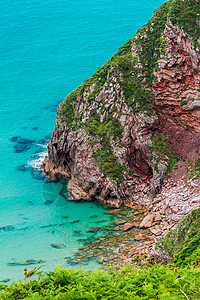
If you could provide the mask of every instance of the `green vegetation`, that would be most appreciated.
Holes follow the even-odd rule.
[[[199,1],[185,0],[184,1],[180,0],[173,0],[171,5],[169,9],[169,17],[173,24],[178,24],[178,26],[183,28],[184,31],[188,33],[188,34],[192,39],[195,48],[199,45],[198,38],[199,40],[200,32],[200,8]]]
[[[124,175],[123,177],[124,172],[126,169],[124,165],[120,165],[117,161],[117,159],[114,155],[111,149],[105,150],[103,148],[99,148],[96,152],[93,153],[93,157],[95,158],[96,163],[99,167],[102,172],[106,175],[108,175],[110,179],[118,184],[122,183],[124,179]]]
[[[180,299],[185,299],[184,293],[191,299],[200,299],[200,269],[190,268],[181,269],[169,266],[155,265],[147,268],[143,268],[131,266],[127,266],[118,271],[112,267],[104,271],[100,270],[88,272],[72,269],[67,269],[63,270],[56,267],[55,271],[51,272],[39,273],[39,279],[28,282],[20,282],[7,285],[0,285],[0,299],[7,299],[11,300],[18,299],[25,299],[34,300],[45,299],[52,300],[57,299],[76,300],[119,299],[129,300],[132,299],[161,299],[165,300]]]
[[[85,80],[85,82],[65,98],[65,100],[61,103],[59,111],[59,117],[61,121],[61,122],[65,122],[67,126],[72,127],[72,129],[76,129],[80,127],[78,126],[81,122],[82,118],[77,114],[75,110],[76,106],[82,97],[84,92],[89,92],[89,88],[94,84],[96,84],[96,88],[93,92],[89,94],[88,99],[88,104],[91,104],[94,100],[95,96],[99,93],[105,83],[107,79],[108,70],[110,69],[110,63],[109,60],[106,64],[99,68],[91,78]]]
[[[80,118],[81,116],[75,112],[75,109],[77,102],[78,97],[81,97],[84,90],[84,86],[82,85],[78,87],[78,88],[65,98],[65,99],[61,104],[59,110],[58,115],[61,121],[61,122],[65,122],[65,124],[69,127],[70,127],[74,128],[75,126],[81,118]]]
[[[200,178],[200,158],[198,158],[195,163],[193,168],[190,173],[190,177],[193,177]]]
[[[187,101],[186,100],[182,100],[184,101],[181,101],[180,106],[181,104],[181,107],[185,105],[187,105]]]
[[[142,65],[142,73],[145,79],[146,86],[151,86],[156,79],[155,75],[153,73],[156,68],[157,70],[157,62],[160,56],[160,54],[164,54],[163,50],[166,42],[165,38],[162,36],[165,26],[167,20],[167,16],[171,2],[171,0],[166,2],[156,10],[154,12],[153,16],[149,22],[140,29],[138,30],[136,43],[139,49],[139,60]]]
[[[111,145],[111,138],[114,137],[115,141],[119,142],[122,136],[122,127],[118,120],[113,118],[109,114],[106,120],[103,124],[99,121],[99,117],[95,112],[86,123],[85,127],[89,134],[98,138],[101,146],[97,150],[93,152],[93,157],[96,163],[104,174],[109,176],[110,179],[118,184],[119,184],[124,180],[123,174],[125,170],[125,166],[118,163],[116,157],[113,152]],[[90,146],[94,146],[97,142],[95,141],[89,141]]]
[[[98,95],[105,83],[106,83],[109,76],[114,75],[117,79],[124,93],[126,102],[135,112],[144,111],[152,112],[150,105],[152,102],[151,92],[149,88],[155,80],[155,77],[152,72],[157,68],[157,61],[161,53],[163,53],[163,49],[166,41],[162,36],[167,17],[168,10],[171,0],[169,0],[156,10],[151,20],[141,29],[137,32],[137,39],[134,37],[128,41],[123,47],[119,48],[119,51],[104,65],[97,70],[91,78],[85,80],[85,82],[68,96],[66,98],[61,105],[59,114],[61,121],[66,122],[69,127],[80,119],[75,117],[75,107],[78,102],[78,98],[85,92],[89,94],[87,98],[87,105],[91,105],[95,100],[95,96]],[[136,66],[138,59],[132,57],[131,52],[132,42],[136,43],[138,49],[139,61],[143,68],[140,71]],[[89,92],[89,88],[95,83],[95,89],[91,94]],[[122,75],[122,79],[120,74],[120,72]]]
[[[103,123],[100,122],[99,117],[96,113],[93,113],[86,123],[85,127],[89,133],[91,135],[95,135],[99,137],[104,141],[104,145],[106,144],[106,140],[110,140],[110,137],[114,137],[116,139],[120,140],[122,136],[122,133],[123,129],[121,125],[118,120],[118,119],[113,118],[109,113],[105,122]]]
[[[200,266],[200,209],[192,211],[192,213],[186,217],[183,221],[179,223],[177,229],[171,231],[160,241],[158,245],[162,250],[164,252],[168,254],[173,258],[173,262],[176,266],[180,266],[193,265]]]
[[[145,112],[151,113],[152,111],[151,104],[153,101],[151,93],[151,87],[156,78],[153,71],[157,69],[157,62],[160,56],[163,52],[166,41],[162,36],[163,31],[166,23],[168,10],[171,1],[168,1],[155,11],[151,20],[137,32],[136,36],[129,40],[124,46],[120,48],[118,53],[113,56],[110,63],[113,67],[115,75],[118,74],[118,80],[124,92],[125,100],[128,106],[132,108],[134,112],[147,111]],[[131,56],[131,49],[133,42],[137,47],[139,59]],[[138,67],[138,62],[142,66]],[[123,74],[120,79],[119,74]]]
[[[152,143],[151,152],[155,154],[156,156],[156,162],[154,166],[155,170],[158,172],[159,172],[158,167],[159,162],[162,160],[166,160],[167,157],[168,159],[168,166],[166,174],[168,177],[172,172],[173,170],[177,168],[177,164],[179,160],[180,162],[180,157],[175,156],[175,155],[170,148],[166,143],[166,136],[164,135],[159,134],[155,135],[152,135],[151,139]]]

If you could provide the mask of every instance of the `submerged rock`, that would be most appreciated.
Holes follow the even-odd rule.
[[[16,144],[14,147],[15,152],[18,153],[25,152],[29,150],[30,148],[31,150],[32,145],[30,144]]]
[[[71,265],[74,265],[79,263],[79,260],[74,260],[70,258],[71,259],[67,259],[67,263]]]
[[[69,223],[74,224],[80,222],[80,220],[75,220]]]
[[[12,225],[8,225],[1,228],[5,231],[9,231],[14,230],[14,226]]]
[[[35,141],[35,140],[30,139],[26,138],[20,138],[16,141],[20,144],[27,145],[27,144],[31,145],[36,142]]]
[[[122,212],[122,209],[112,209],[114,210],[109,210],[104,212],[104,214],[106,214],[117,215],[117,214]]]
[[[18,171],[25,172],[29,169],[28,168],[26,164],[23,164],[16,167],[17,172]]]
[[[100,227],[94,227],[90,229],[89,232],[91,232],[95,233],[102,230],[102,228]]]
[[[20,137],[21,136],[15,136],[10,139],[12,142],[16,142]]]
[[[34,179],[39,180],[44,180],[45,178],[44,174],[43,174],[42,170],[34,168],[31,168],[31,174]]]
[[[0,282],[5,283],[9,282],[11,280],[7,278],[8,279],[0,279]]]
[[[43,260],[38,260],[38,261],[34,259],[31,259],[27,260],[23,262],[14,262],[16,261],[12,262],[8,262],[7,265],[10,266],[14,266],[12,267],[17,266],[24,266],[36,264],[45,263],[45,261]]]
[[[93,215],[91,216],[89,217],[91,218],[98,218],[98,215]]]
[[[43,203],[46,205],[50,205],[54,203],[54,201],[52,200],[48,200]]]
[[[13,143],[15,140],[16,144],[14,146],[15,152],[18,153],[25,152],[29,150],[33,145],[34,142],[35,144],[35,140],[19,137],[14,137],[14,141],[12,137],[12,139]]]
[[[57,249],[61,249],[65,247],[65,245],[63,244],[51,244],[52,247]]]

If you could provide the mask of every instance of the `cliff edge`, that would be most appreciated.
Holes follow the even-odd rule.
[[[44,172],[54,180],[63,179],[68,180],[68,188],[72,195],[74,200],[83,200],[90,201],[95,199],[104,205],[118,207],[122,204],[131,206],[134,202],[139,200],[144,203],[151,203],[153,198],[160,190],[165,176],[170,176],[179,167],[179,178],[187,173],[189,177],[198,178],[200,174],[200,5],[198,0],[169,0],[155,11],[150,21],[145,25],[104,65],[97,70],[95,74],[69,95],[65,99],[59,106],[55,126],[48,148],[48,155],[45,159],[42,166]]]

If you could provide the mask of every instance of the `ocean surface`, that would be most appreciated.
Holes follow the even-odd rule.
[[[35,262],[34,266],[28,266],[28,269],[42,265],[42,270],[53,270],[56,264],[62,267],[70,267],[65,258],[71,256],[83,245],[81,239],[95,238],[95,234],[87,231],[94,226],[96,220],[105,220],[104,225],[109,225],[111,221],[109,215],[104,214],[104,209],[95,203],[77,203],[66,199],[62,183],[54,183],[45,178],[37,168],[47,152],[47,144],[54,128],[57,106],[64,98],[68,94],[94,73],[96,69],[105,63],[128,39],[132,37],[141,26],[147,22],[152,15],[154,10],[162,4],[164,0],[96,0],[73,0],[0,0],[0,7],[0,178],[0,281],[7,279],[15,280],[23,278],[23,270],[26,263]],[[81,265],[75,266],[84,269],[94,269],[99,266],[95,261],[91,260],[88,265]],[[50,244],[64,244],[63,248],[59,249],[53,248]],[[89,218],[95,215],[97,218]]]

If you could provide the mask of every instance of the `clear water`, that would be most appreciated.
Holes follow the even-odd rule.
[[[13,225],[15,230],[0,230],[0,280],[7,278],[14,280],[23,278],[23,266],[8,266],[7,262],[23,262],[30,259],[44,260],[43,270],[53,269],[56,263],[64,267],[68,266],[65,257],[73,255],[82,245],[79,238],[89,238],[92,234],[87,231],[95,225],[96,220],[106,220],[105,225],[110,223],[110,217],[104,214],[104,209],[93,203],[74,203],[63,198],[59,193],[62,187],[61,183],[52,183],[42,178],[37,170],[32,169],[30,165],[35,165],[38,159],[42,159],[48,139],[53,131],[57,105],[63,98],[80,84],[111,57],[136,31],[140,27],[152,16],[153,10],[162,4],[164,0],[99,0],[95,1],[89,0],[84,1],[78,0],[0,0],[0,9],[0,113],[0,227]],[[21,140],[21,144],[11,140],[14,136],[34,140],[29,142]],[[94,261],[79,268],[92,269],[98,267]],[[61,249],[56,249],[51,246],[52,242],[66,245]],[[45,201],[52,201],[52,204],[46,205]],[[80,230],[80,236],[73,231]],[[89,218],[96,214],[98,218]],[[71,223],[75,220],[80,220],[76,223]]]

